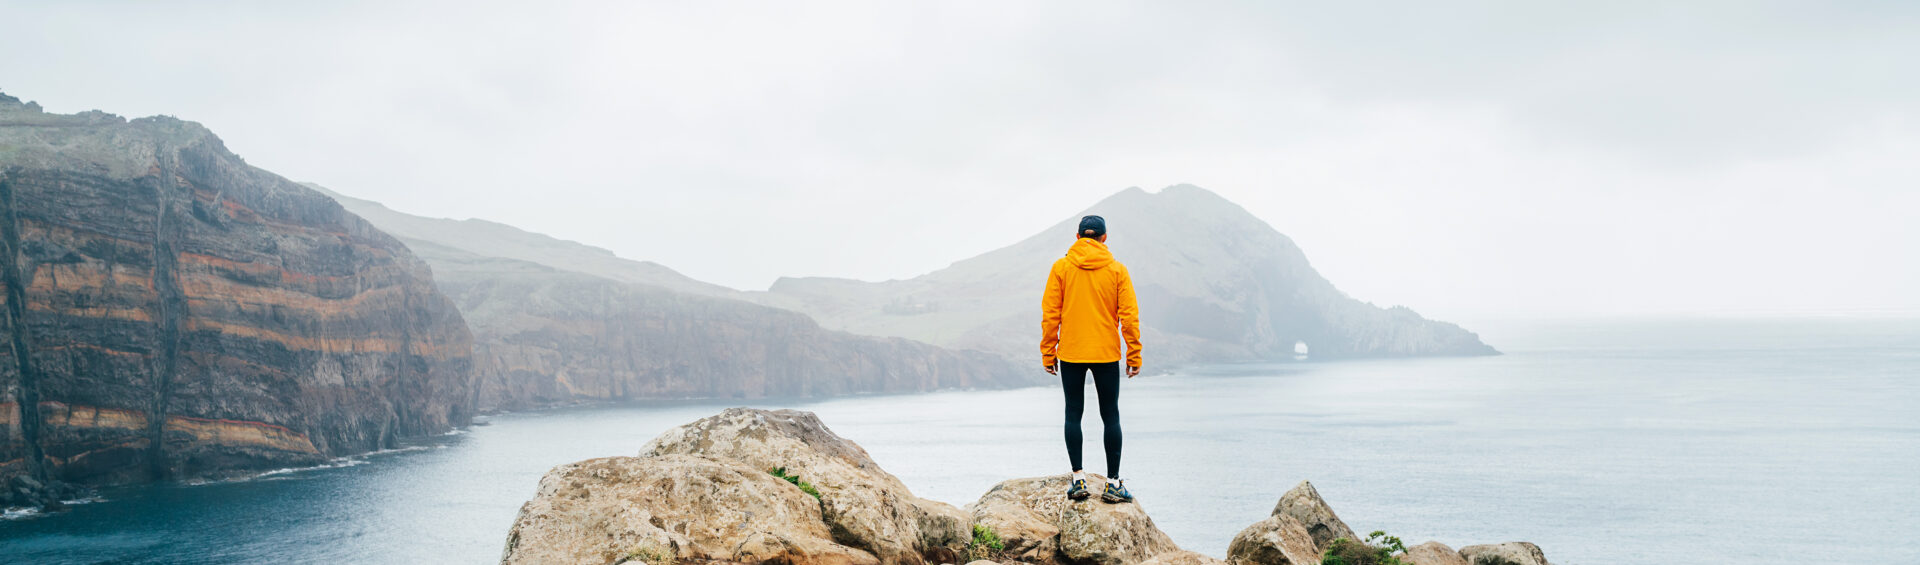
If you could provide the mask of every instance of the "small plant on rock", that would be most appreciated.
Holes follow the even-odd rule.
[[[983,524],[972,525],[973,537],[963,552],[964,561],[992,560],[1000,555],[1005,549],[1005,543],[992,528]]]
[[[799,475],[788,474],[786,467],[776,467],[768,472],[776,477],[780,478],[796,486],[806,493],[812,496],[818,500],[822,497],[818,490],[811,484],[800,479]]]
[[[675,553],[671,550],[663,548],[651,543],[645,543],[630,550],[618,563],[634,563],[643,562],[649,565],[675,565],[677,561]]]
[[[1344,537],[1331,541],[1322,556],[1322,565],[1407,565],[1397,557],[1405,554],[1406,549],[1401,539],[1387,535],[1382,531],[1374,531],[1368,535],[1366,541],[1358,542]]]

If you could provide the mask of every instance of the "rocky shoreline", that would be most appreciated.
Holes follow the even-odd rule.
[[[1311,484],[1303,481],[1279,500],[1270,516],[1241,530],[1227,549],[1225,561],[1181,548],[1154,524],[1143,505],[1066,500],[1067,475],[1005,480],[976,501],[961,508],[915,496],[900,480],[879,467],[859,445],[832,432],[815,414],[801,411],[734,408],[662,433],[633,456],[600,458],[558,466],[541,479],[535,498],[523,505],[510,532],[501,559],[502,565],[749,563],[862,565],[899,564],[1163,565],[1320,565],[1327,552],[1384,546],[1393,559],[1407,565],[1550,565],[1537,545],[1519,542],[1468,546],[1457,550],[1436,542],[1401,548],[1397,539],[1381,538],[1368,545],[1336,515]],[[1329,559],[1325,563],[1393,563]]]

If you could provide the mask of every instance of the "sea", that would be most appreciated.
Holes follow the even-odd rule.
[[[1184,548],[1223,558],[1234,534],[1268,515],[1280,495],[1308,479],[1356,532],[1384,531],[1411,544],[1434,540],[1453,546],[1510,541],[1534,541],[1556,565],[1666,564],[1920,563],[1920,318],[1804,316],[1511,322],[1475,328],[1506,354],[1490,357],[1204,365],[1125,380],[1121,397],[1125,441],[1122,477],[1156,523]],[[740,401],[656,401],[501,414],[465,430],[314,468],[278,470],[244,480],[115,488],[59,514],[10,513],[0,523],[0,562],[12,564],[497,563],[512,521],[544,472],[558,464],[595,457],[630,455],[663,430],[718,412]],[[1027,389],[746,401],[748,406],[812,410],[922,496],[964,506],[1001,480],[1066,472],[1058,386]],[[1088,467],[1102,471],[1098,413],[1086,414]]]

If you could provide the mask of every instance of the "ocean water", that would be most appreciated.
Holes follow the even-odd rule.
[[[1528,323],[1475,328],[1508,355],[1480,358],[1211,366],[1125,381],[1121,401],[1127,436],[1123,476],[1155,521],[1185,548],[1221,557],[1237,531],[1267,515],[1280,494],[1308,478],[1356,531],[1384,530],[1414,543],[1435,539],[1451,545],[1518,540],[1538,542],[1557,565],[1661,564],[1920,563],[1920,382],[1920,320],[1809,318]],[[318,469],[289,470],[231,483],[123,487],[65,513],[0,519],[0,563],[486,563],[496,561],[512,519],[546,468],[573,460],[631,453],[666,428],[709,415],[732,403],[660,402],[500,415],[484,426]],[[812,410],[923,496],[964,505],[1004,478],[1065,472],[1057,387],[754,403]],[[1088,413],[1088,464],[1099,472],[1098,414]]]

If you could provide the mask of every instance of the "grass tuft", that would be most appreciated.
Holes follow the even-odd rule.
[[[812,496],[818,500],[821,496],[820,492],[811,484],[800,479],[798,475],[788,473],[785,467],[776,467],[768,472],[776,477],[780,478],[796,486],[806,493]]]

